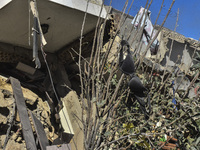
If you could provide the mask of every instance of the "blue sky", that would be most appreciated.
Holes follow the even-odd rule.
[[[179,17],[178,26],[176,29],[177,32],[184,35],[184,36],[193,38],[197,40],[200,38],[200,0],[175,0],[172,10],[164,26],[165,27],[174,30],[176,22],[178,7],[179,9]],[[162,0],[153,0],[151,7],[150,5],[151,16],[151,20],[153,24],[154,24],[158,14],[160,7],[162,3]],[[135,16],[142,5],[144,8],[147,0],[134,0],[132,7],[129,13],[130,15]],[[165,0],[163,9],[162,10],[157,24],[161,24],[171,4],[172,0]],[[112,0],[112,7],[121,11],[122,11],[124,5],[126,1],[127,0]],[[110,0],[105,0],[105,4],[108,5],[110,4]],[[129,8],[132,1],[133,0],[129,0],[129,3],[127,9]]]

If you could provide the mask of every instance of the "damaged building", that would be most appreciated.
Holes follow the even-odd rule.
[[[120,12],[110,7],[104,6],[102,0],[91,0],[88,4],[86,0],[37,0],[24,1],[22,0],[1,0],[0,5],[0,147],[6,149],[45,149],[49,150],[62,149],[82,150],[84,137],[81,123],[79,119],[81,116],[81,107],[79,97],[81,94],[78,64],[81,32],[85,12],[87,9],[87,16],[84,26],[82,42],[82,57],[88,59],[91,55],[96,26],[99,17],[101,22],[107,21],[105,28],[104,47],[108,46],[108,40],[117,29],[122,15],[124,22],[110,52],[115,51],[120,47],[121,39],[125,38],[130,43],[132,53],[136,52],[140,56],[145,50],[147,46],[145,42],[141,42],[141,37],[134,38],[136,32],[132,22],[134,17]],[[155,70],[162,73],[165,68],[170,72],[175,64],[176,66],[176,71],[186,72],[188,76],[192,76],[194,73],[188,69],[197,62],[192,62],[193,53],[200,50],[198,41],[185,37],[168,29],[162,27],[162,29],[157,39],[159,42],[159,48],[156,57],[149,52],[146,55],[144,62],[151,67],[156,64]],[[199,92],[194,92],[197,87],[194,86],[190,94],[191,98],[197,96]],[[185,84],[189,85],[189,78],[187,76]],[[160,27],[156,26],[154,31],[158,31]],[[169,53],[171,53],[171,57],[169,59]],[[137,52],[138,48],[142,50]],[[172,40],[173,44],[171,49]]]
[[[100,11],[102,12],[100,18],[105,18],[107,13],[104,7],[101,9],[102,0],[92,1],[88,4],[85,0],[72,0],[67,1],[57,0],[28,1],[16,0],[4,0],[0,2],[0,28],[0,64],[1,79],[0,118],[0,144],[2,149],[57,149],[57,145],[62,144],[59,149],[83,149],[83,133],[80,129],[81,124],[73,114],[80,117],[81,109],[77,93],[80,94],[77,70],[72,68],[76,58],[79,47],[79,39],[84,15],[87,7],[87,18],[85,22],[83,45],[83,57],[89,57],[96,25]],[[17,88],[18,92],[15,92],[10,83]],[[6,132],[12,126],[10,133]],[[14,94],[21,93],[19,97]],[[26,134],[30,135],[27,138]]]

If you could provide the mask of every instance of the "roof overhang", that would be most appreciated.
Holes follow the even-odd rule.
[[[59,50],[63,47],[67,45],[80,37],[82,25],[83,20],[86,8],[87,1],[85,0],[37,0],[37,6],[39,14],[40,22],[42,24],[48,24],[49,26],[48,32],[44,36],[48,44],[44,47],[44,50],[53,53]],[[29,12],[29,7],[28,1],[22,0],[13,0],[15,1],[7,0],[3,0],[0,4],[1,9],[0,10],[0,42],[6,43],[23,47],[28,49],[32,49],[32,35],[33,17],[31,12]],[[85,24],[84,30],[84,34],[89,32],[95,29],[97,21],[101,8],[101,3],[96,4],[92,3],[89,3],[88,8],[88,13]],[[101,17],[104,18],[106,17],[106,11],[104,7],[101,12]],[[29,46],[29,40],[31,44]]]
[[[88,1],[87,3],[88,0],[48,0],[54,2],[61,5],[74,9],[85,12],[86,10],[87,5]],[[88,6],[87,13],[95,16],[99,16],[99,15],[101,11],[102,0],[97,0],[95,1],[90,1]],[[105,8],[103,7],[101,15],[102,18],[105,18],[107,13],[106,12]]]
[[[13,0],[1,0],[0,3],[0,9],[1,9]]]

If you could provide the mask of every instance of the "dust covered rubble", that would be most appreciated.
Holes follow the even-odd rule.
[[[22,89],[26,104],[27,108],[32,111],[32,112],[40,121],[43,125],[47,137],[49,141],[49,142],[53,142],[58,136],[55,132],[54,126],[52,124],[50,120],[50,118],[51,112],[47,102],[42,100],[41,98],[30,90],[22,87]],[[8,128],[10,124],[10,118],[13,110],[14,102],[15,101],[13,97],[12,88],[10,84],[5,82],[6,78],[0,76],[0,149],[3,148],[4,142],[6,137],[6,133]],[[6,150],[21,150],[26,149],[25,140],[23,139],[22,132],[22,128],[20,122],[19,116],[16,108],[15,110],[15,115],[12,126],[11,131],[9,135],[9,139],[6,148]],[[35,135],[35,130],[33,126],[33,123],[29,117],[32,127],[34,135]]]

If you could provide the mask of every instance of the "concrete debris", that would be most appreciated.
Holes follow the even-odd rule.
[[[60,110],[59,114],[61,123],[65,133],[74,134],[73,128],[71,123],[69,119],[69,115],[65,105],[63,105],[63,109]]]
[[[49,142],[53,142],[57,137],[58,139],[58,134],[54,127],[56,127],[54,123],[52,122],[51,117],[51,112],[49,107],[46,101],[44,101],[36,94],[30,90],[22,87],[23,94],[25,98],[26,107],[30,110],[32,111],[32,112],[41,123],[44,128],[47,137]],[[9,112],[11,111],[13,102],[13,94],[12,90],[11,85],[5,82],[7,78],[0,76],[0,147],[2,147],[4,143],[5,138],[9,120],[10,117]],[[9,149],[18,150],[25,150],[26,148],[24,138],[22,135],[22,129],[18,112],[17,112],[14,119],[14,124],[11,130],[8,142],[6,148],[6,150],[11,150]],[[35,128],[33,126],[33,122],[31,122],[31,127],[32,125],[33,132],[35,132]]]
[[[187,77],[183,75],[180,75],[176,78],[174,88],[180,90],[186,91],[190,85],[190,81]]]
[[[10,92],[5,90],[0,90],[0,107],[8,107],[12,105],[13,101],[12,99],[14,98],[11,97],[6,97],[4,96]]]
[[[71,31],[68,39],[58,36],[63,41],[55,42],[49,42],[44,52],[48,55],[47,60],[52,77],[50,77],[44,65],[44,60],[38,55],[42,63],[42,67],[39,71],[33,68],[32,59],[32,52],[29,46],[26,48],[0,42],[0,70],[5,75],[18,77],[22,84],[25,88],[22,87],[22,91],[25,102],[25,106],[36,118],[32,120],[29,113],[29,118],[34,136],[39,133],[34,125],[34,121],[39,123],[39,129],[44,128],[43,135],[47,136],[46,144],[61,144],[58,146],[49,146],[46,148],[50,150],[61,149],[74,149],[83,150],[84,137],[81,119],[85,112],[82,110],[78,96],[81,95],[79,69],[77,65],[79,54],[80,40],[70,36],[76,34]],[[183,37],[178,34],[163,28],[158,37],[159,45],[157,56],[152,56],[150,50],[145,56],[144,61],[151,69],[154,65],[154,71],[163,72],[165,69],[176,76],[181,71],[187,74],[182,81],[182,76],[175,77],[175,89],[187,91],[191,83],[190,78],[193,73],[189,69],[194,50],[198,46],[197,50],[200,51],[199,44],[192,39]],[[141,40],[140,36],[135,36],[136,31],[131,23],[134,18],[128,15],[125,20],[121,19],[121,12],[116,12],[112,11],[104,29],[102,25],[100,30],[105,32],[102,36],[103,41],[98,44],[104,45],[100,54],[105,55],[110,49],[105,67],[109,67],[113,61],[118,68],[118,57],[121,40],[128,40],[132,54],[136,54],[137,59],[143,53],[147,46]],[[3,146],[9,124],[10,113],[13,107],[13,91],[11,85],[6,82],[7,78],[0,76],[0,148]],[[26,148],[24,137],[22,133],[23,128],[18,110],[14,119],[14,124],[11,130],[6,149],[18,149],[22,150]],[[87,31],[82,40],[82,54],[81,69],[84,69],[86,61],[89,61],[91,54],[95,32],[93,29]],[[198,87],[193,87],[189,91],[188,97],[191,98],[197,97]],[[38,13],[32,1],[31,3],[31,9],[34,16],[38,18]],[[120,22],[124,22],[121,28],[119,34],[115,37]],[[96,110],[93,102],[94,108],[91,113],[94,117]],[[121,75],[121,71],[117,71],[117,80]],[[43,46],[46,44],[44,37],[42,37]],[[173,95],[179,100],[178,92]],[[55,90],[59,98],[55,99]],[[171,56],[168,55],[172,46]],[[104,75],[106,80],[109,73]],[[61,102],[62,107],[57,109]],[[174,91],[171,89],[171,97]],[[49,17],[48,21],[54,20]],[[155,27],[156,33],[159,29]],[[54,48],[59,46],[59,50]],[[55,89],[51,86],[55,84]],[[91,27],[96,27],[94,26],[92,22]],[[54,2],[59,0],[50,0]],[[71,144],[62,144],[69,142]],[[65,26],[63,29],[69,28]],[[80,36],[78,32],[77,38]],[[53,34],[45,34],[47,36]],[[40,34],[42,29],[40,28]],[[47,53],[48,51],[53,53]],[[60,28],[55,28],[61,30]],[[31,88],[34,92],[30,90]]]
[[[60,110],[59,114],[61,123],[64,130],[63,137],[72,138],[73,136],[73,140],[71,140],[71,145],[72,149],[83,149],[83,137],[84,139],[82,128],[82,124],[80,120],[82,114],[81,113],[82,111],[78,97],[78,96],[75,91],[70,91],[65,97],[61,99],[63,104],[63,108]]]
[[[16,141],[12,139],[11,138],[8,142],[7,146],[5,150],[26,150],[26,146],[24,142],[21,142],[21,139],[20,141]]]
[[[24,72],[28,73],[32,75],[35,73],[36,69],[27,65],[23,63],[19,62],[16,67],[16,69],[17,69]]]
[[[82,131],[83,127],[82,124],[80,120],[81,119],[82,111],[78,97],[78,96],[75,91],[70,91],[65,97],[61,99],[63,103],[64,106],[68,112],[70,122],[71,122],[72,127],[74,135],[73,139],[73,143],[72,141],[71,144],[72,149],[77,149],[79,150],[84,149],[83,146],[83,138],[84,140],[83,129]]]
[[[26,103],[30,103],[28,104],[33,105],[39,98],[40,100],[39,96],[32,92],[32,91],[22,87],[22,89],[23,95],[26,101]],[[4,78],[0,77],[0,86],[1,90],[4,90],[10,92],[10,94],[14,93],[12,92],[12,88],[10,84],[7,84],[5,81],[7,80]]]

